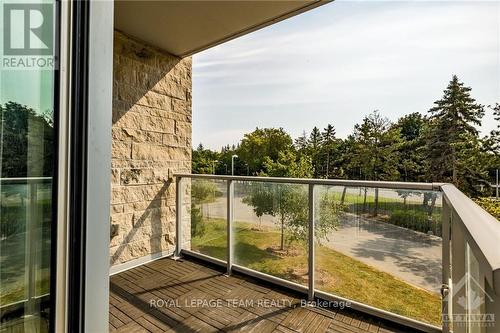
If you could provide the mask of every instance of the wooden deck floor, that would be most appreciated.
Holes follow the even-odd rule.
[[[299,295],[238,275],[228,277],[220,271],[199,262],[184,259],[179,261],[166,258],[111,276],[110,293],[110,330],[120,332],[253,332],[261,333],[270,332],[341,332],[345,333],[370,332],[414,332],[367,315],[362,315],[352,310],[331,310],[300,306]]]

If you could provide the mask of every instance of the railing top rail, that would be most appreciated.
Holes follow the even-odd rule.
[[[9,184],[16,184],[35,183],[42,183],[47,182],[52,180],[52,177],[14,177],[10,178],[0,178],[0,183]]]
[[[440,187],[444,184],[440,183],[427,183],[405,182],[379,181],[352,180],[338,179],[321,179],[299,178],[271,177],[245,176],[213,175],[209,174],[174,174],[174,177],[187,178],[209,179],[218,180],[250,181],[278,183],[299,184],[328,185],[337,186],[365,187],[410,190],[433,191],[440,191]]]
[[[452,223],[457,223],[462,224],[466,232],[464,234],[468,244],[476,255],[479,253],[478,260],[485,259],[487,264],[491,270],[494,287],[496,292],[500,291],[500,223],[496,219],[459,190],[453,184],[444,184],[441,188],[445,198],[449,203],[459,220],[454,219]]]

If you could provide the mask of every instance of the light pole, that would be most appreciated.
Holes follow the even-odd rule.
[[[238,155],[234,154],[233,156],[232,154],[231,163],[231,170],[233,177],[234,175],[234,161],[236,157],[237,159]]]
[[[215,176],[215,164],[219,162],[218,160],[214,160],[213,162],[212,160],[212,172]]]

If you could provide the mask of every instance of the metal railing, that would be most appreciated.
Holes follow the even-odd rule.
[[[17,194],[20,196],[25,196],[26,202],[19,204],[26,208],[24,218],[21,219],[25,221],[24,233],[25,251],[24,268],[24,281],[23,286],[25,289],[24,297],[8,304],[0,304],[1,316],[24,307],[24,314],[32,314],[37,312],[36,307],[49,296],[47,293],[38,294],[36,289],[37,287],[37,270],[40,264],[36,247],[42,240],[39,234],[41,226],[38,222],[41,216],[40,209],[38,202],[39,188],[40,185],[48,185],[52,183],[52,177],[27,177],[25,178],[0,178],[0,195],[4,198],[8,197],[5,187],[14,186],[18,186],[18,192],[14,191],[10,191],[10,195]],[[0,211],[0,216],[2,219],[0,223],[5,224],[10,222],[5,221]],[[2,269],[7,269],[2,262]],[[15,221],[17,223],[21,225],[22,221]],[[2,202],[2,207],[6,204]],[[9,257],[8,253],[5,258]],[[25,191],[20,187],[25,188]]]
[[[500,332],[500,324],[497,323],[500,316],[500,223],[454,186],[449,184],[445,184],[441,186],[444,202],[443,223],[443,332]]]
[[[460,296],[467,296],[467,292],[460,294],[451,286],[464,275],[461,269],[465,264],[464,253],[466,246],[479,262],[479,275],[484,279],[483,288],[494,295],[495,302],[490,302],[482,311],[490,311],[500,317],[500,243],[500,223],[452,185],[440,183],[424,183],[390,182],[326,179],[311,179],[207,175],[193,174],[176,174],[176,245],[175,256],[179,257],[185,254],[226,268],[228,273],[237,272],[251,276],[301,292],[311,300],[316,298],[334,301],[349,301],[354,309],[424,331],[431,332],[449,331],[462,332],[455,317],[462,300]],[[443,328],[403,316],[362,303],[319,290],[315,287],[315,215],[315,186],[337,186],[376,189],[376,194],[380,188],[395,190],[426,191],[441,191],[443,196],[442,219],[443,240],[442,245],[443,272],[442,277],[443,285],[441,291],[443,295]],[[233,257],[234,253],[233,231],[234,221],[234,182],[254,182],[303,185],[308,187],[308,273],[307,286],[248,268],[234,263]],[[183,230],[183,201],[185,194],[183,188],[183,179],[191,179],[225,181],[227,185],[227,247],[226,260],[209,256],[186,248]],[[480,332],[499,332],[500,326],[496,328],[486,328]],[[447,297],[448,294],[454,296],[449,301]],[[470,325],[466,318],[465,326]],[[476,332],[470,329],[464,332]]]

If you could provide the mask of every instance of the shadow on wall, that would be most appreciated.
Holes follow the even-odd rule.
[[[128,111],[139,111],[132,108],[136,105],[148,106],[166,111],[172,110],[172,98],[180,100],[187,100],[191,97],[186,95],[186,91],[174,85],[182,85],[181,78],[175,78],[177,73],[171,73],[182,60],[179,58],[144,44],[115,30],[114,39],[114,61],[113,76],[114,80],[113,93],[113,116],[112,121],[114,126]],[[133,128],[151,130],[153,129],[136,124]],[[183,79],[189,79],[188,85],[190,89],[190,76]]]
[[[137,258],[173,249],[174,229],[174,222],[170,217],[175,214],[175,203],[171,194],[176,192],[168,177],[174,172],[190,172],[191,162],[191,58],[181,59],[126,36],[115,30],[114,41],[114,66],[112,134],[112,180],[111,223],[112,235],[110,247],[111,265],[125,262]]]
[[[172,182],[167,181],[151,202],[140,217],[136,221],[132,222],[134,226],[123,239],[121,243],[114,252],[111,258],[111,264],[116,263],[121,256],[124,250],[125,250],[136,234],[139,228],[143,227],[145,221],[149,219],[151,222],[150,249],[150,253],[157,253],[162,251],[161,241],[154,241],[158,237],[153,237],[159,234],[160,238],[163,234],[163,228],[161,220],[161,216],[153,217],[150,214],[154,214],[155,208],[158,208],[158,203],[167,191]]]

